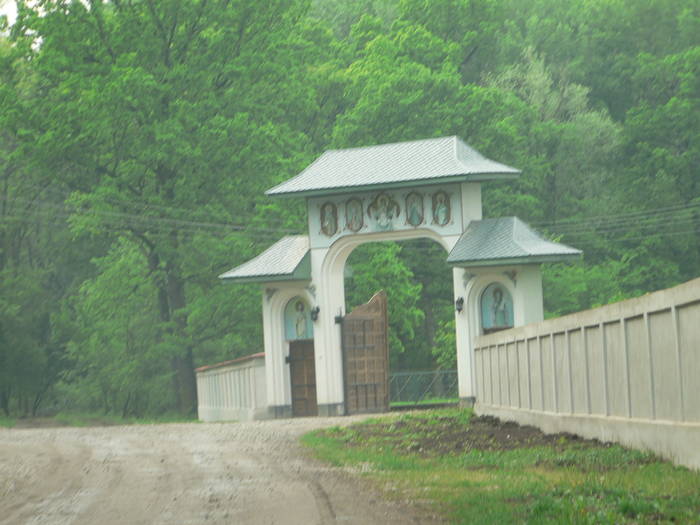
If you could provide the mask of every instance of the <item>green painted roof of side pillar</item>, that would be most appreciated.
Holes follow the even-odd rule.
[[[558,262],[575,259],[582,255],[581,251],[563,244],[550,241],[546,239],[517,217],[505,217],[472,221],[455,245],[448,256],[447,261],[451,266],[469,267],[523,264],[537,264],[547,262]]]
[[[266,194],[272,196],[309,196],[410,186],[421,186],[451,182],[499,180],[516,178],[520,174],[520,170],[488,159],[462,141],[458,136],[445,137],[348,149],[326,151],[298,175],[268,190]]]
[[[309,239],[307,235],[285,236],[256,257],[237,267],[218,276],[221,280],[240,282],[265,282],[311,280],[311,270],[309,246]]]

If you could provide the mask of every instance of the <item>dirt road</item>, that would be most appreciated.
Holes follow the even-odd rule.
[[[430,523],[430,519],[407,503],[385,501],[367,485],[339,469],[330,468],[306,457],[297,442],[299,435],[314,428],[350,422],[350,418],[306,418],[263,422],[219,424],[181,424],[83,428],[0,429],[0,524],[197,524],[202,523],[251,524],[323,524],[339,522],[363,524]]]

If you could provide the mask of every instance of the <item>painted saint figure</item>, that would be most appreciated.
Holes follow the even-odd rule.
[[[416,227],[422,223],[424,214],[423,209],[423,197],[419,193],[413,192],[406,197],[406,221],[412,226]]]
[[[321,213],[320,217],[321,223],[321,229],[324,234],[328,236],[333,236],[337,231],[337,212],[336,205],[331,202],[325,202],[321,208]]]
[[[493,301],[491,306],[492,314],[492,327],[502,327],[507,326],[507,322],[506,303],[503,299],[503,291],[499,288],[495,288],[493,291]]]
[[[298,301],[295,306],[296,313],[295,326],[295,331],[297,339],[302,339],[306,337],[307,322],[304,303],[302,301]]]
[[[439,191],[434,194],[432,200],[433,222],[441,226],[446,225],[450,220],[450,204],[448,195],[443,191]]]
[[[481,315],[481,322],[484,333],[490,333],[494,331],[505,329],[513,326],[513,302],[510,294],[500,283],[491,283],[484,291],[481,297],[480,303]]]
[[[393,219],[400,214],[400,209],[398,204],[390,197],[387,194],[381,193],[373,201],[368,208],[368,215],[375,221],[377,229],[381,231],[391,230],[393,225]]]
[[[360,230],[364,224],[363,223],[363,207],[361,201],[356,198],[352,198],[347,201],[345,206],[346,216],[346,228],[352,231],[356,232]]]

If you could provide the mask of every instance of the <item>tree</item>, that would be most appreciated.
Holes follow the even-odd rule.
[[[215,236],[235,250],[242,225],[253,218],[264,189],[283,173],[296,169],[305,140],[301,133],[311,95],[303,89],[304,62],[294,56],[295,28],[305,6],[288,2],[185,2],[57,2],[44,2],[38,8],[20,5],[18,22],[13,29],[15,43],[32,63],[41,91],[22,108],[31,123],[22,145],[26,161],[46,176],[58,178],[74,193],[69,201],[73,211],[72,231],[132,244],[143,256],[129,260],[145,268],[140,277],[148,280],[157,316],[155,340],[166,342],[162,357],[170,361],[177,409],[191,414],[196,405],[194,375],[195,349],[199,340],[188,331],[194,303],[200,311],[201,279],[210,279],[189,264],[201,238]],[[268,222],[266,232],[250,231],[262,242],[276,227]],[[233,252],[225,264],[235,263],[239,256]],[[117,266],[119,258],[109,258]]]

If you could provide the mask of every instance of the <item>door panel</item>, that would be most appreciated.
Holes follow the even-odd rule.
[[[289,357],[292,399],[292,416],[316,416],[318,413],[317,408],[316,387],[316,383],[313,340],[299,340],[290,342],[290,352]]]
[[[388,332],[387,299],[385,291],[380,291],[367,303],[356,308],[342,319],[342,345],[345,399],[346,413],[351,414],[389,411],[388,392]]]

